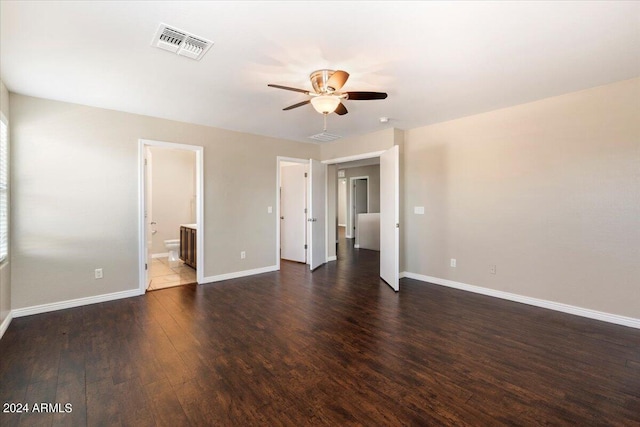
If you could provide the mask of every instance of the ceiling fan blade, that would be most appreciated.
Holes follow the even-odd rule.
[[[326,86],[329,90],[333,91],[337,91],[343,87],[350,75],[346,72],[341,70],[336,70],[331,76],[327,82]]]
[[[306,100],[306,101],[301,102],[290,106],[283,109],[283,111],[287,111],[310,103],[310,100]]]
[[[344,115],[348,113],[348,111],[344,105],[345,104],[340,103],[337,108],[336,107],[335,113],[339,115]]]
[[[387,93],[379,92],[346,92],[349,100],[366,100],[387,99]]]
[[[309,91],[307,90],[295,88],[279,85],[272,84],[268,84],[269,87],[277,88],[286,90],[300,92],[308,95],[309,93]]]

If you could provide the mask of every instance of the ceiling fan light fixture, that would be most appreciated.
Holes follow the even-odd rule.
[[[340,103],[340,98],[334,96],[326,95],[322,95],[311,98],[311,103],[316,111],[321,114],[329,114],[334,112]]]

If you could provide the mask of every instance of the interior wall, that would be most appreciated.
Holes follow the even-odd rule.
[[[505,109],[406,131],[404,145],[404,241],[405,269],[409,272],[619,315],[640,318],[640,180],[640,79],[633,79]],[[413,213],[417,206],[425,207],[423,215]],[[449,267],[451,258],[457,258],[457,268]],[[496,265],[496,274],[490,274],[490,265]]]
[[[349,205],[352,201],[352,197],[353,189],[351,185],[350,178],[355,177],[361,177],[368,176],[368,193],[369,213],[380,213],[380,169],[379,165],[371,165],[369,166],[359,167],[344,169],[347,182],[347,204]],[[347,233],[355,237],[352,233],[353,229],[353,221],[349,214],[347,214],[347,231],[351,230],[352,231]]]
[[[329,160],[342,158],[357,155],[386,150],[390,149],[394,144],[395,131],[392,127],[380,131],[338,140],[320,145],[321,155],[321,160]]]
[[[8,258],[0,265],[0,323],[1,325],[10,314],[12,308],[11,303],[11,260],[12,252],[11,239],[12,237],[10,233],[9,250]],[[12,126],[10,114],[9,99],[9,93],[4,84],[0,80],[0,110],[5,117],[9,122],[9,155],[11,158],[11,154],[12,137],[11,139]],[[12,205],[11,195],[9,195],[9,206]],[[9,215],[10,227],[11,225],[12,217]],[[10,160],[10,170],[12,167],[12,163]],[[11,179],[10,182],[11,187]]]
[[[164,240],[180,238],[180,224],[190,224],[196,222],[195,210],[196,206],[196,153],[191,151],[158,147],[150,147],[152,158],[152,216],[151,221],[157,223],[151,227],[158,232],[152,236],[152,243],[151,254],[167,253]]]
[[[204,146],[204,278],[223,274],[276,266],[276,200],[277,155],[299,158],[319,158],[319,146],[149,117],[14,94],[10,94],[13,147],[13,214],[12,303],[14,309],[134,289],[138,288],[138,224],[139,212],[138,177],[139,171],[138,138]],[[104,279],[94,279],[95,268],[103,268]],[[240,251],[246,251],[246,259],[240,259]]]

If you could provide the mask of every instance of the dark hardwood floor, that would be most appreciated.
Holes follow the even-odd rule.
[[[72,403],[72,413],[1,414],[1,426],[216,425],[245,426],[359,425],[376,426],[415,425],[581,425],[640,426],[640,331],[406,279],[401,281],[401,292],[396,294],[378,278],[378,253],[340,245],[339,260],[310,273],[303,264],[283,262],[281,271],[203,286],[188,285],[154,292],[139,297],[14,319],[0,343],[0,393],[2,403]]]

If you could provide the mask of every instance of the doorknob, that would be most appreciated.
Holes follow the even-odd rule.
[[[284,216],[281,216],[280,219],[283,220],[284,220]]]
[[[158,223],[154,221],[149,224],[151,225],[155,225]]]

